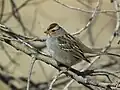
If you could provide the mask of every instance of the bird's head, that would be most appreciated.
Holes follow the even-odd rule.
[[[46,31],[43,33],[45,33],[50,36],[61,36],[65,34],[67,32],[65,30],[56,23],[51,23],[53,24],[50,24]]]

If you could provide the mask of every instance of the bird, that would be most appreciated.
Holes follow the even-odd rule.
[[[44,33],[48,34],[47,35],[46,44],[48,51],[52,57],[57,63],[59,65],[64,65],[68,67],[70,67],[78,63],[83,60],[84,60],[89,63],[91,62],[86,58],[86,56],[84,54],[84,49],[81,49],[84,47],[81,47],[81,45],[82,43],[75,37],[70,34],[62,27],[58,24],[57,23],[53,23],[49,25],[47,29]]]

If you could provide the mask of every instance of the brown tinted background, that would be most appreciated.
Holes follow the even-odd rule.
[[[69,6],[65,8],[65,6],[58,3],[53,0],[13,0],[15,3],[17,7],[18,7],[27,1],[29,1],[27,4],[19,9],[20,16],[25,28],[26,28],[35,36],[41,37],[44,36],[44,32],[50,23],[51,24],[53,22],[57,22],[58,23],[70,33],[73,33],[79,30],[85,26],[88,22],[92,14],[92,12],[88,13],[88,12],[81,11],[68,8],[70,6],[71,7],[78,8],[82,9],[86,11],[94,11],[95,5],[96,7],[97,0],[59,0],[59,1],[64,4]],[[92,23],[84,32],[77,36],[78,37],[79,37],[84,44],[90,47],[101,48],[103,48],[108,42],[112,34],[113,34],[116,23],[116,14],[112,12],[107,13],[105,12],[106,13],[101,13],[97,14],[97,15]],[[18,77],[22,76],[27,77],[28,75],[30,63],[31,58],[23,53],[19,51],[16,51],[15,49],[8,45],[3,43],[4,49],[1,45],[0,52],[0,64],[5,67],[8,72],[17,78]],[[34,66],[32,77],[33,82],[41,82],[50,81],[53,77],[55,74],[56,70],[50,66],[42,62],[38,63],[37,61]],[[2,19],[1,22],[12,29],[16,33],[24,35],[22,26],[20,24],[11,13],[12,9],[11,1],[9,0],[4,0],[4,14]],[[101,11],[106,10],[115,10],[114,6],[115,5],[109,1],[111,0],[100,0],[100,7]],[[0,90],[10,90],[9,86],[6,86],[1,80],[0,86]],[[6,55],[6,51],[14,61],[18,63],[18,64],[11,63],[8,56]],[[112,45],[113,47],[117,47],[117,38]],[[0,0],[0,8],[2,8],[2,0]],[[10,15],[12,16],[8,19],[7,19]],[[77,88],[73,88],[74,90],[76,89],[77,90]],[[16,84],[19,86],[17,82]],[[80,90],[84,90],[86,89],[82,89]]]

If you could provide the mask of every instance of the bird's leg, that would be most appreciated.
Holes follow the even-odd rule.
[[[64,65],[65,64],[58,63],[58,65],[60,68],[60,70],[64,71],[62,72],[67,72],[69,70],[68,66]]]

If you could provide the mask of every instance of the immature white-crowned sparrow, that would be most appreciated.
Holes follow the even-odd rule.
[[[84,60],[90,63],[90,61],[84,56],[84,52],[82,50],[80,46],[81,42],[80,42],[74,37],[68,33],[60,26],[56,23],[52,23],[47,29],[45,32],[48,36],[47,40],[46,41],[46,45],[49,51],[49,52],[53,58],[54,59],[56,60],[58,64],[62,64],[65,65],[69,67],[78,63],[82,60]]]

